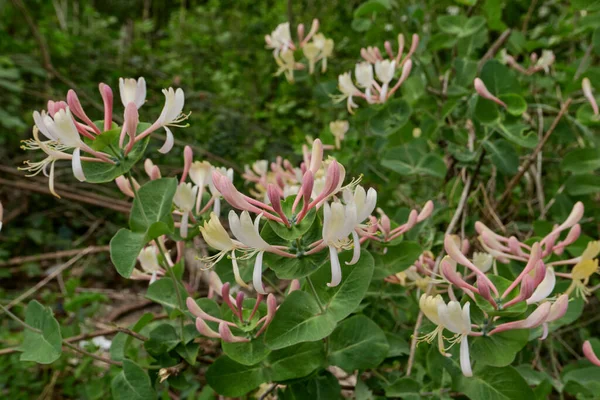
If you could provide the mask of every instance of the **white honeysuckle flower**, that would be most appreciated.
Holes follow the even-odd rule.
[[[537,303],[547,298],[552,292],[555,286],[556,280],[554,271],[552,267],[547,267],[546,270],[545,276],[541,283],[537,286],[532,294],[526,301],[527,304],[532,304]]]
[[[553,64],[555,60],[555,56],[553,52],[550,50],[543,50],[542,52],[542,56],[538,59],[535,65],[537,67],[542,67],[547,74],[549,71],[549,67]]]
[[[119,78],[119,87],[121,100],[124,107],[131,102],[135,104],[138,109],[144,104],[146,96],[146,83],[144,78],[140,76],[137,80],[132,78]]]
[[[470,306],[470,302],[466,302],[462,309],[459,302],[455,301],[450,301],[447,305],[443,303],[438,304],[438,315],[441,322],[445,329],[447,329],[456,334],[456,338],[454,341],[460,340],[460,363],[463,374],[468,377],[472,377],[472,371],[470,363],[470,359],[468,341],[468,336],[471,331]]]
[[[189,221],[189,216],[195,204],[198,189],[197,185],[193,187],[191,183],[180,183],[174,195],[173,200],[178,209],[182,212],[182,216],[180,228],[180,234],[183,238],[187,237]]]
[[[189,173],[190,178],[194,184],[198,187],[198,191],[196,201],[196,213],[199,213],[205,186],[212,181],[211,176],[212,167],[210,163],[206,161],[200,162],[201,161],[196,161],[192,163],[190,168]]]
[[[344,200],[348,203],[353,202],[356,207],[357,215],[357,224],[361,223],[371,215],[376,206],[377,198],[377,191],[373,188],[369,188],[368,193],[361,185],[357,185],[353,194],[349,188],[343,191]]]
[[[252,170],[260,176],[267,174],[268,170],[269,164],[268,160],[256,160],[252,165]]]
[[[352,233],[355,233],[354,229],[357,219],[357,212],[355,204],[344,205],[338,202],[330,204],[326,203],[323,204],[323,231],[322,229],[323,243],[329,247],[332,278],[331,282],[327,284],[330,287],[336,287],[341,281],[342,275],[340,261],[339,263],[338,249],[343,249],[348,248],[349,244],[348,236]],[[360,253],[360,242],[357,243],[358,234],[354,238],[354,248]]]
[[[352,81],[351,75],[348,71],[338,76],[338,89],[342,94],[334,98],[335,102],[340,102],[347,99],[347,108],[349,113],[353,114],[352,108],[358,108],[358,105],[353,102],[353,97],[361,92],[357,89]]]
[[[370,89],[374,82],[373,69],[372,65],[368,62],[361,62],[356,64],[355,69],[355,75],[358,86],[366,89]]]
[[[346,134],[349,129],[349,122],[346,120],[339,120],[330,122],[329,127],[335,139],[335,147],[339,150],[341,147],[341,143],[344,139]]]
[[[259,231],[261,214],[257,216],[254,223],[247,211],[243,211],[239,217],[232,209],[229,214],[229,220],[230,228],[237,240],[250,248],[255,250],[256,256],[253,273],[253,284],[256,291],[261,294],[267,294],[262,282],[262,265],[264,252],[272,248],[260,235]]]
[[[275,51],[287,49],[292,43],[289,21],[278,25],[275,29],[271,34],[266,36],[267,46],[269,48],[275,49]]]
[[[389,84],[394,77],[396,64],[395,61],[385,60],[375,62],[375,70],[377,78],[380,82]]]
[[[387,98],[387,94],[390,81],[394,78],[395,68],[396,64],[395,61],[384,60],[382,61],[377,61],[375,64],[375,69],[376,75],[378,80],[383,83],[381,87],[380,95],[379,101],[383,103]]]
[[[154,246],[148,246],[143,248],[138,256],[138,260],[143,271],[151,274],[162,270],[158,261],[156,249]]]
[[[315,43],[311,42],[312,43],[307,43],[303,48],[303,53],[304,55],[307,59],[309,63],[309,74],[313,74],[314,72],[314,68],[318,57],[320,53],[320,49],[318,47]]]
[[[473,264],[480,270],[485,273],[485,272],[489,271],[493,264],[493,257],[489,254],[485,252],[474,252],[473,255]]]
[[[438,305],[445,305],[443,298],[439,295],[433,296],[423,293],[419,300],[419,307],[423,313],[436,327],[433,331],[428,334],[418,338],[418,342],[424,341],[430,344],[437,336],[438,349],[441,354],[446,355],[443,338],[443,331],[444,327],[438,313]],[[417,275],[414,279],[410,278],[415,281],[421,277]],[[408,276],[409,270],[405,270]]]
[[[166,131],[166,139],[164,145],[158,151],[164,154],[168,153],[172,148],[174,144],[174,137],[168,126],[173,126],[182,127],[181,122],[187,119],[188,115],[181,114],[184,106],[185,98],[183,90],[179,87],[176,91],[171,87],[167,89],[163,89],[162,91],[165,96],[165,104],[157,121]]]
[[[72,170],[75,177],[77,179],[81,182],[87,181],[86,180],[81,161],[81,150],[80,148],[76,148],[73,153],[72,157]]]
[[[288,82],[294,82],[294,70],[296,69],[297,65],[294,55],[293,50],[284,49],[279,55],[274,58],[279,67],[275,74],[277,76],[284,74]]]
[[[38,128],[43,134],[45,128],[49,134],[44,135],[50,138],[50,137],[69,148],[75,148],[82,147],[84,144],[77,129],[69,107],[62,109],[56,112],[52,118],[47,114],[43,117],[43,125],[37,126]]]

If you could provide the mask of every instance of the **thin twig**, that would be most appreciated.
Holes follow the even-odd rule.
[[[94,354],[82,349],[77,346],[70,343],[64,340],[63,340],[62,344],[66,347],[67,347],[76,352],[83,354],[99,361],[118,366],[122,367],[123,366],[122,362],[116,361],[100,356]]]
[[[36,292],[61,273],[66,269],[71,266],[84,256],[88,254],[91,248],[89,247],[82,250],[75,256],[59,267],[46,277],[37,284],[10,302],[3,311],[10,310],[14,305],[19,304],[23,300],[27,298],[31,295]]]
[[[562,106],[558,114],[547,131],[534,150],[526,160],[518,172],[509,183],[500,198],[497,204],[502,205],[506,199],[510,196],[513,189],[528,170],[531,165],[535,160],[537,156],[555,129],[565,113],[567,112],[568,108],[572,100],[570,97]]]
[[[12,258],[4,262],[0,262],[0,267],[10,266],[15,265],[20,265],[25,263],[49,260],[53,260],[65,257],[69,257],[77,255],[81,253],[82,251],[87,250],[86,254],[91,254],[105,252],[109,251],[109,246],[108,245],[104,246],[94,246],[88,247],[84,249],[79,249],[59,251],[34,255],[30,256],[21,256]]]
[[[484,64],[489,60],[495,56],[495,55],[500,49],[504,44],[509,37],[511,33],[511,29],[508,29],[502,33],[498,38],[490,47],[483,57],[481,59],[478,64],[477,70],[479,74]]]

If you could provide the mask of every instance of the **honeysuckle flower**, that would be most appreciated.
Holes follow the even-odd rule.
[[[121,176],[115,178],[115,182],[120,191],[127,196],[133,198],[135,197],[135,193],[131,185],[131,183],[128,179],[121,175]],[[139,183],[134,179],[133,178],[133,182],[135,186],[135,188],[137,191],[140,187]]]
[[[137,80],[132,78],[119,78],[119,87],[121,100],[124,107],[126,107],[130,103],[134,103],[138,109],[144,104],[146,96],[146,83],[144,78],[140,76]]]
[[[349,72],[339,75],[338,80],[338,88],[342,94],[338,96],[334,96],[334,100],[336,103],[347,99],[347,109],[349,113],[353,114],[353,108],[358,108],[358,106],[353,100],[353,96],[359,95],[361,93],[353,84],[351,76]]]
[[[554,288],[556,281],[555,275],[554,271],[552,267],[547,267],[545,272],[545,276],[541,283],[536,287],[533,293],[526,301],[527,304],[537,303],[547,298],[552,292]]]
[[[395,61],[385,60],[381,61],[377,61],[375,64],[375,72],[377,77],[379,81],[383,83],[381,87],[379,98],[380,102],[384,102],[387,97],[387,94],[390,81],[393,79],[395,72],[396,65]]]
[[[278,25],[273,32],[269,35],[265,35],[265,40],[267,44],[267,48],[274,50],[274,54],[277,55],[281,51],[288,50],[293,44],[291,37],[290,26],[289,22],[285,22]]]
[[[338,120],[330,122],[329,126],[330,130],[333,135],[335,139],[335,149],[341,149],[341,143],[344,139],[345,135],[349,129],[349,122],[345,120]]]
[[[294,82],[294,71],[303,68],[303,65],[296,62],[293,51],[291,50],[283,50],[275,60],[279,68],[274,75],[277,76],[284,74],[288,82]]]
[[[355,70],[355,76],[359,87],[366,89],[366,93],[367,99],[370,99],[371,88],[374,82],[373,69],[372,64],[366,62],[356,63]]]
[[[200,162],[201,161],[196,161],[192,163],[190,168],[189,173],[190,178],[194,184],[198,187],[198,193],[196,203],[196,213],[200,213],[200,208],[204,191],[205,186],[208,185],[211,179],[211,175],[212,167],[210,163],[206,161]]]
[[[583,353],[586,358],[593,364],[599,367],[600,367],[600,360],[598,357],[595,353],[589,340],[586,340],[583,345]]]
[[[324,202],[323,209],[323,213],[324,217],[322,234],[323,238],[323,244],[329,248],[332,278],[330,283],[326,284],[330,287],[336,287],[341,281],[342,273],[338,255],[338,249],[345,249],[349,247],[349,243],[348,236],[352,233],[357,222],[357,212],[356,205],[351,203],[346,205],[337,202],[330,205]],[[354,245],[360,247],[360,243],[354,243]]]
[[[450,301],[447,306],[444,302],[437,303],[439,320],[445,329],[455,333],[455,337],[450,341],[455,343],[460,340],[460,363],[463,374],[468,377],[472,377],[472,371],[470,363],[470,359],[468,341],[468,336],[471,332],[470,303],[466,302],[462,309],[460,305],[457,301]]]
[[[484,83],[480,78],[475,78],[474,82],[474,86],[477,93],[477,94],[483,98],[490,100],[501,106],[507,109],[507,105],[497,97],[492,94],[487,88]]]
[[[494,334],[509,330],[524,329],[530,329],[535,328],[542,325],[547,319],[550,313],[552,305],[550,302],[544,302],[537,307],[529,316],[521,320],[504,323],[499,325],[488,334],[493,336]]]
[[[309,63],[309,72],[310,74],[314,73],[315,65],[320,52],[320,50],[315,43],[307,43],[303,48],[303,52]]]
[[[433,296],[423,293],[419,300],[419,307],[423,313],[436,327],[433,331],[417,339],[419,342],[424,341],[430,344],[437,336],[438,349],[441,354],[448,356],[445,350],[443,333],[444,327],[438,313],[438,306],[445,303],[443,299],[440,295]]]
[[[599,272],[599,268],[598,259],[585,259],[576,264],[571,272],[572,282],[565,293],[569,294],[575,291],[576,295],[585,299],[591,293],[587,286],[592,275]]]
[[[261,214],[257,216],[254,223],[247,211],[243,211],[239,217],[232,209],[229,214],[229,222],[231,230],[235,238],[248,247],[254,250],[256,256],[253,273],[253,286],[257,292],[264,295],[266,291],[262,283],[262,268],[263,256],[265,251],[272,251],[275,249],[265,241],[260,235],[259,231]]]
[[[320,51],[318,59],[321,60],[321,72],[327,72],[327,62],[328,58],[332,55],[334,47],[334,42],[331,38],[327,38],[322,34],[315,34],[313,38],[313,42],[317,47]]]
[[[544,50],[542,51],[542,55],[536,62],[534,68],[537,69],[543,69],[547,74],[549,71],[549,67],[553,64],[555,60],[555,56],[553,52],[550,50]]]
[[[584,96],[590,104],[592,108],[593,112],[595,116],[599,116],[600,112],[599,107],[593,94],[590,80],[587,77],[582,79],[582,89]]]
[[[156,247],[152,246],[147,246],[141,250],[138,256],[138,260],[141,268],[141,271],[137,269],[134,269],[130,279],[149,279],[149,285],[155,282],[158,276],[164,275],[164,269],[160,266],[157,255],[157,251]]]
[[[198,189],[197,187],[193,187],[191,183],[180,183],[178,186],[174,196],[173,201],[177,208],[182,212],[182,216],[180,228],[180,235],[184,238],[186,238],[188,233],[189,217],[195,205],[196,197]]]
[[[493,258],[490,254],[483,252],[474,252],[473,255],[473,263],[477,268],[483,272],[488,272],[491,268],[493,264]]]

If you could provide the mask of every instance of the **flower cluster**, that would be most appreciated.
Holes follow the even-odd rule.
[[[423,313],[436,327],[433,332],[419,339],[431,343],[437,336],[440,352],[446,355],[445,339],[451,344],[461,341],[460,362],[464,375],[472,376],[467,336],[491,336],[508,330],[541,328],[541,341],[547,337],[549,330],[548,324],[561,318],[566,313],[570,295],[574,293],[580,296],[590,295],[586,287],[591,275],[598,271],[598,260],[594,258],[600,253],[600,242],[590,242],[585,250],[579,257],[558,261],[548,261],[549,257],[562,255],[565,249],[579,238],[581,231],[579,223],[584,211],[582,203],[576,203],[567,219],[562,224],[555,226],[548,235],[530,244],[525,243],[513,236],[507,237],[494,232],[480,221],[475,224],[479,243],[485,253],[475,252],[471,260],[466,256],[470,247],[468,241],[462,241],[455,235],[446,235],[443,246],[448,255],[441,260],[439,267],[442,279],[435,279],[433,257],[422,256],[406,276],[417,275],[413,280],[424,279],[426,284],[419,287],[433,294],[423,294],[420,300],[420,307]],[[508,264],[511,260],[525,265],[518,275],[511,281],[489,272],[497,270],[496,262]],[[555,289],[557,277],[571,279],[571,286],[562,294],[552,295]],[[471,301],[485,314],[481,324],[471,324]],[[502,318],[523,315],[529,307],[531,312],[525,317],[504,322]],[[459,288],[470,300],[461,302],[454,290]],[[571,272],[558,272],[554,270],[563,266],[572,266]],[[450,300],[447,304],[440,294],[435,293],[447,292]],[[443,336],[444,329],[453,332],[454,336],[447,338]],[[387,281],[399,282],[401,278],[396,275]],[[464,276],[458,270],[458,264],[465,268]],[[561,234],[567,233],[561,241]]]
[[[361,49],[361,56],[364,61],[357,63],[355,67],[355,84],[352,79],[351,72],[347,72],[338,76],[338,88],[341,94],[333,97],[335,102],[347,101],[347,108],[350,113],[359,106],[354,102],[354,97],[364,98],[369,104],[378,104],[385,103],[398,90],[408,77],[412,68],[412,62],[411,58],[419,45],[419,35],[413,34],[411,46],[407,54],[403,56],[405,41],[404,37],[401,33],[398,37],[398,49],[395,54],[390,42],[386,41],[384,45],[387,58],[385,58],[377,47],[370,47]],[[392,81],[400,68],[401,70],[400,76],[394,85]]]
[[[413,209],[406,223],[393,229],[389,219],[380,209],[381,221],[372,214],[376,206],[377,194],[373,187],[367,190],[359,185],[359,180],[354,180],[344,186],[345,168],[333,158],[323,160],[323,143],[318,139],[313,142],[312,151],[305,151],[304,162],[298,167],[293,167],[289,161],[279,158],[268,170],[266,161],[261,161],[246,169],[244,176],[247,180],[256,183],[255,198],[247,196],[238,191],[230,179],[217,170],[212,173],[213,184],[229,205],[234,209],[229,212],[229,225],[233,238],[229,234],[216,215],[212,215],[200,229],[207,244],[219,252],[203,259],[210,266],[222,260],[226,255],[230,255],[236,281],[240,286],[247,287],[240,275],[237,260],[255,258],[252,283],[255,290],[262,295],[267,293],[262,281],[264,253],[271,253],[282,258],[296,258],[310,256],[328,250],[331,267],[331,280],[328,286],[336,286],[342,281],[342,270],[338,252],[353,249],[353,257],[346,263],[351,266],[359,261],[362,243],[368,240],[383,242],[394,240],[417,224],[430,216],[433,210],[433,203],[429,201],[420,213]],[[294,241],[286,245],[272,245],[261,237],[261,218],[265,219],[288,230],[300,226],[307,217],[322,209],[321,238],[300,247]],[[256,215],[253,221],[250,212]]]
[[[47,110],[33,112],[34,125],[33,130],[33,139],[24,141],[22,148],[28,150],[41,150],[47,157],[40,162],[25,161],[26,166],[20,169],[30,172],[29,176],[35,176],[41,172],[49,178],[49,188],[52,194],[59,197],[54,188],[54,176],[55,162],[61,160],[70,160],[74,176],[80,181],[86,181],[85,167],[86,163],[103,163],[113,165],[119,165],[126,160],[136,145],[160,128],[164,128],[167,135],[165,143],[159,151],[164,154],[170,151],[174,143],[174,137],[169,127],[178,126],[189,116],[182,114],[185,93],[180,89],[164,89],[165,103],[161,113],[153,124],[140,124],[138,109],[144,104],[146,96],[146,82],[142,77],[137,80],[121,78],[119,82],[120,95],[124,110],[123,125],[119,128],[113,121],[113,93],[111,87],[100,82],[99,89],[104,105],[104,117],[102,121],[93,122],[84,110],[75,91],[69,90],[65,101],[48,101]]]
[[[294,71],[306,69],[306,65],[296,60],[294,52],[301,49],[307,61],[309,74],[314,74],[316,63],[321,62],[321,71],[326,73],[327,67],[327,60],[332,55],[334,47],[334,41],[320,33],[317,33],[319,29],[319,19],[314,19],[309,31],[305,36],[305,28],[302,23],[297,26],[297,42],[292,39],[289,22],[279,24],[271,34],[265,36],[265,41],[268,49],[272,49],[275,60],[279,68],[275,75],[279,75],[284,74],[289,83],[294,81]]]
[[[554,54],[551,50],[543,50],[540,58],[537,53],[531,53],[529,66],[525,68],[518,63],[513,56],[509,55],[504,48],[500,53],[500,58],[502,62],[524,75],[531,75],[543,70],[545,73],[549,73],[550,69],[556,58]]]
[[[266,298],[267,311],[265,315],[261,315],[260,306],[264,298],[263,294],[258,294],[255,303],[251,309],[244,309],[244,300],[245,294],[239,291],[234,299],[230,293],[230,283],[225,283],[222,287],[220,293],[224,303],[232,311],[232,316],[231,320],[224,319],[212,316],[203,310],[194,299],[188,297],[186,301],[187,308],[195,316],[195,324],[198,332],[207,337],[212,338],[220,338],[223,342],[234,343],[248,342],[252,339],[260,336],[266,329],[272,321],[275,316],[278,307],[276,299],[273,294],[269,294]],[[218,331],[213,330],[207,323],[207,321],[218,324]]]

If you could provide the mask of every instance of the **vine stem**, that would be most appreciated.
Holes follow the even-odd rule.
[[[313,295],[320,309],[321,313],[325,313],[325,309],[320,300],[310,276],[306,276],[308,277],[306,278]]]

